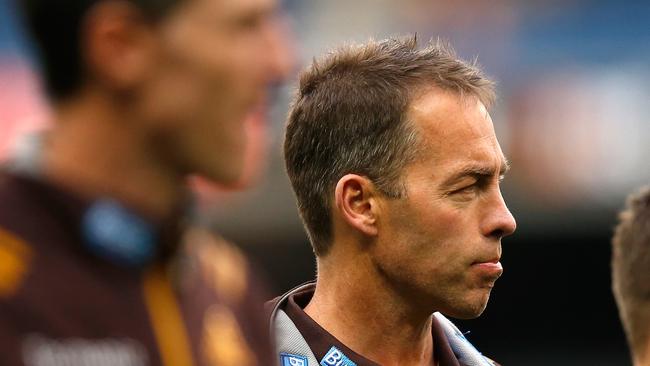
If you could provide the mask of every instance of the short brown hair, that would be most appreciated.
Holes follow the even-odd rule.
[[[485,105],[490,105],[494,98],[493,83],[484,76],[475,63],[467,63],[457,58],[454,51],[448,44],[438,41],[428,43],[427,47],[419,49],[416,36],[378,41],[373,40],[361,45],[349,45],[329,53],[302,72],[296,96],[289,113],[284,146],[286,168],[297,198],[298,207],[316,255],[325,255],[331,244],[331,232],[330,201],[336,184],[341,177],[350,173],[362,175],[370,179],[382,193],[392,198],[401,198],[405,192],[399,178],[402,168],[414,159],[417,153],[417,133],[405,117],[406,110],[415,93],[429,86],[478,97]]]
[[[626,209],[619,216],[620,222],[616,228],[612,243],[612,273],[613,289],[619,308],[620,314],[626,333],[633,354],[643,357],[643,353],[650,352],[647,348],[650,337],[650,186],[646,186],[637,193],[628,197]]]

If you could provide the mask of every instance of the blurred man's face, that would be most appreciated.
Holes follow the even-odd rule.
[[[382,200],[384,217],[380,218],[379,241],[373,249],[373,258],[379,271],[409,303],[425,312],[436,310],[457,318],[469,318],[479,316],[486,306],[493,285],[502,272],[499,261],[501,254],[501,238],[512,233],[517,225],[505,204],[499,189],[500,176],[506,172],[506,162],[495,135],[490,117],[482,103],[473,98],[460,99],[456,94],[433,90],[412,102],[408,112],[409,119],[414,123],[424,145],[419,160],[407,166],[402,176],[408,194],[404,198]]]
[[[179,6],[156,28],[156,48],[154,69],[143,93],[145,119],[149,121],[157,150],[185,173],[196,173],[219,183],[230,183],[240,176],[245,145],[245,119],[265,111],[268,85],[277,81],[287,73],[291,62],[285,38],[284,25],[278,16],[274,0],[181,0]]]

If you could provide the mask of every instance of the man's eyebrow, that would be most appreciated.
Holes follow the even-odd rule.
[[[494,176],[495,172],[493,168],[489,166],[473,165],[469,165],[462,168],[456,173],[452,175],[452,176],[445,180],[444,185],[450,185],[466,177],[481,178],[486,178]],[[500,166],[498,174],[499,176],[503,176],[509,171],[511,166],[509,161],[507,159],[503,159]]]

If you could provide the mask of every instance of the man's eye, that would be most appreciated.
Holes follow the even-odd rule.
[[[487,189],[490,184],[490,179],[485,179],[480,178],[472,183],[464,186],[452,192],[454,194],[474,194],[478,193]]]
[[[241,29],[252,30],[260,27],[263,21],[263,18],[259,16],[255,16],[251,15],[243,18],[239,20],[238,25]]]
[[[455,194],[463,194],[472,193],[476,191],[478,183],[473,183],[473,184],[465,186],[456,190],[451,193]]]

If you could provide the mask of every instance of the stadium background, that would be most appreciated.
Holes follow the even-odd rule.
[[[498,282],[486,311],[480,319],[458,323],[480,350],[506,365],[630,365],[629,359],[610,288],[609,243],[617,212],[628,192],[650,179],[650,1],[513,0],[403,1],[377,0],[293,0],[284,2],[296,40],[295,51],[304,66],[311,58],[340,43],[416,32],[422,41],[437,35],[450,40],[463,58],[478,57],[485,70],[498,81],[499,100],[492,114],[501,143],[514,168],[504,184],[504,195],[518,222],[518,232],[503,241],[505,274]],[[280,89],[268,125],[252,127],[253,155],[266,158],[254,175],[252,187],[243,192],[209,192],[201,203],[202,216],[226,237],[242,245],[269,277],[274,294],[314,277],[314,260],[298,217],[280,154],[283,123],[292,88],[290,83]],[[34,72],[33,52],[22,33],[13,0],[0,0],[0,155],[5,156],[19,144],[21,136],[47,125],[48,116]],[[267,139],[259,138],[262,130],[268,133]]]

